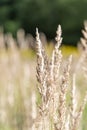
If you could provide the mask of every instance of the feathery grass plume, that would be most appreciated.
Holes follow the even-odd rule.
[[[39,36],[38,29],[36,29],[36,39],[37,55],[37,79],[41,86],[39,88],[39,92],[41,95],[42,99],[41,112],[42,114],[45,113],[45,115],[49,115],[48,117],[52,119],[52,123],[57,121],[57,117],[56,116],[58,107],[57,102],[58,104],[58,85],[57,85],[59,78],[59,72],[60,64],[62,59],[62,55],[60,50],[59,49],[60,46],[62,41],[61,35],[62,31],[61,30],[61,26],[59,25],[56,34],[57,32],[56,41],[57,42],[53,51],[51,60],[49,60],[41,43]]]
[[[43,123],[42,124],[42,129],[47,129],[46,123],[48,122],[47,119],[49,102],[50,92],[49,92],[50,90],[47,84],[47,80],[48,80],[47,76],[48,72],[48,60],[45,53],[44,48],[42,46],[39,36],[38,30],[36,27],[36,40],[37,54],[37,69],[36,67],[37,71],[37,79],[41,86],[38,87],[40,95],[41,95],[41,99],[42,103],[40,107],[39,108],[39,109],[41,116],[42,119],[41,119]]]
[[[87,53],[87,21],[85,21],[84,24],[84,30],[82,30],[83,38],[80,39],[82,45],[84,49],[85,53]]]
[[[80,59],[80,64],[82,65],[83,73],[84,71],[84,75],[87,79],[87,66],[86,68],[87,64],[87,21],[85,21],[84,24],[84,30],[82,30],[83,38],[80,39],[81,43],[83,47],[83,51]]]
[[[61,44],[62,40],[61,34],[62,34],[61,26],[59,25],[56,34],[57,32],[56,40],[56,44],[52,53],[51,59],[48,59],[48,58],[42,45],[41,41],[39,37],[38,29],[36,29],[36,38],[37,56],[37,69],[36,67],[37,73],[37,80],[39,84],[39,85],[38,89],[41,96],[41,103],[39,107],[39,115],[37,119],[39,119],[38,125],[39,123],[38,130],[51,130],[49,129],[55,130],[74,130],[78,129],[78,125],[80,122],[81,116],[86,103],[87,98],[87,94],[85,97],[83,102],[78,111],[77,104],[77,100],[75,96],[76,95],[75,84],[75,77],[73,77],[73,84],[71,92],[71,103],[70,108],[68,113],[67,114],[67,110],[69,107],[66,102],[67,101],[66,97],[69,84],[70,73],[72,58],[72,56],[70,56],[65,66],[64,66],[62,74],[61,75],[60,70],[62,59],[62,54],[60,49],[59,48]]]
[[[60,85],[59,86],[59,81],[60,77],[59,72],[62,59],[62,57],[61,50],[59,50],[60,44],[61,46],[62,38],[61,36],[62,32],[61,27],[59,24],[56,34],[57,32],[56,40],[56,44],[52,54],[51,60],[50,61],[46,58],[45,54],[46,55],[41,43],[39,36],[38,29],[36,29],[36,36],[37,54],[37,79],[41,86],[39,88],[39,92],[41,95],[42,99],[42,103],[40,108],[41,110],[41,115],[42,117],[47,114],[51,116],[47,116],[52,119],[52,129],[63,130],[65,129],[66,110],[66,105],[65,107],[66,101],[66,95],[68,83],[71,60],[71,55],[68,62],[66,66],[66,68],[64,68],[63,76],[62,76]],[[60,93],[59,94],[58,89],[60,89]],[[59,107],[58,104],[58,99],[59,101]],[[47,113],[46,114],[45,111],[46,109]],[[58,128],[56,127],[58,124]],[[61,125],[62,123],[62,127]]]
[[[79,130],[80,126],[80,123],[82,116],[83,111],[87,102],[87,91],[86,93],[82,103],[80,107],[78,109],[78,101],[77,94],[78,94],[76,90],[75,80],[76,78],[75,79],[76,75],[74,73],[73,75],[73,81],[71,93],[71,99],[70,112],[70,117],[69,126],[70,130]]]
[[[38,29],[36,27],[36,41],[37,55],[37,69],[36,67],[37,71],[37,78],[38,82],[42,84],[43,82],[44,68],[44,60],[42,50],[42,46],[39,36]]]
[[[70,130],[77,130],[78,129],[79,130],[80,126],[80,123],[82,116],[83,111],[87,102],[87,92],[86,94],[83,101],[81,106],[80,107],[78,111],[77,110],[74,116],[73,114],[73,122],[72,129]]]
[[[76,121],[75,122],[75,126],[77,123],[77,127],[79,130],[79,127],[78,127],[80,123],[82,116],[83,111],[87,102],[87,90],[86,93],[82,103],[77,114]]]
[[[76,79],[75,76],[75,74],[73,74],[73,81],[71,93],[71,106],[70,106],[71,108],[70,112],[71,111],[70,115],[71,113],[71,126],[73,126],[74,120],[73,122],[74,118],[72,117],[74,117],[76,110],[77,106],[76,97],[76,95],[77,97],[76,92],[75,79]]]
[[[56,44],[54,49],[53,52],[52,57],[54,57],[54,64],[53,62],[54,66],[53,73],[54,73],[54,77],[53,77],[55,81],[58,80],[58,77],[60,65],[62,57],[61,50],[59,50],[60,44],[61,46],[62,39],[61,35],[62,33],[61,26],[59,25],[56,32],[57,35],[55,39],[56,40]]]
[[[43,48],[40,40],[39,37],[38,29],[36,29],[36,36],[37,34],[36,39],[36,43],[37,47],[36,45],[37,49],[37,69],[36,67],[37,71],[37,79],[39,83],[40,83],[42,87],[39,87],[39,91],[41,94],[42,98],[42,102],[44,102],[46,106],[47,100],[47,89],[48,91],[47,86],[47,76],[48,70],[47,72],[48,66],[48,60],[46,56],[46,54],[44,48]]]
[[[75,84],[76,76],[77,75],[73,74],[73,81],[71,89],[71,93],[70,91],[71,95],[71,99],[70,112],[70,122],[69,126],[71,130],[73,130],[73,127],[75,130],[74,126],[76,114],[77,106],[77,102],[78,104],[77,99],[78,101],[77,96],[76,85]]]
[[[65,130],[66,124],[66,108],[67,110],[66,103],[66,95],[68,87],[70,72],[72,57],[73,56],[70,56],[67,63],[65,67],[61,78],[60,85],[59,99],[58,114],[58,119],[57,130]]]
[[[51,96],[52,94],[51,98],[52,96],[50,103],[51,101],[51,110],[52,108],[51,112],[51,116],[53,119],[53,123],[56,124],[58,119],[57,118],[58,103],[58,99],[59,93],[58,94],[59,84],[58,86],[59,82],[59,72],[62,59],[62,57],[61,50],[59,50],[60,44],[61,46],[62,38],[61,36],[62,32],[60,24],[57,29],[56,34],[57,34],[55,40],[56,38],[56,42],[54,50],[53,49],[52,56],[50,62],[50,74],[49,72],[50,76],[49,74],[50,79],[51,83],[50,81],[51,85],[51,90],[52,90],[51,94],[52,92]]]

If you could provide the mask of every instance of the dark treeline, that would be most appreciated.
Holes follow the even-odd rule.
[[[35,35],[35,28],[38,27],[40,31],[44,32],[46,35],[48,39],[53,39],[55,36],[55,31],[57,27],[58,24],[61,24],[63,32],[63,43],[67,44],[71,44],[75,45],[78,42],[81,35],[81,30],[83,27],[83,23],[87,18],[87,0],[0,0],[0,26],[3,26],[6,33],[7,32],[11,32],[15,35],[17,30],[20,28],[21,28],[25,29],[26,33],[30,33],[34,35]]]

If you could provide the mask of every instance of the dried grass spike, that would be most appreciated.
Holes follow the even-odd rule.
[[[61,25],[58,25],[58,27],[56,33],[57,35],[55,39],[57,43],[55,47],[58,49],[60,47],[62,40],[62,36],[61,38],[62,32]]]
[[[37,51],[37,55],[42,56],[42,46],[39,35],[38,28],[36,28],[36,45]]]

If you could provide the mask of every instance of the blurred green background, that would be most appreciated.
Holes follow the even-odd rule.
[[[80,35],[81,37],[81,30],[83,27],[83,23],[87,18],[87,0],[0,0],[0,26],[3,26],[6,33],[7,32],[11,32],[15,35],[17,30],[20,28],[21,28],[25,29],[26,33],[30,33],[34,35],[35,35],[35,28],[38,27],[40,31],[45,33],[48,39],[53,39],[55,36],[55,31],[57,27],[58,24],[61,24],[63,32],[63,43],[68,44],[76,45],[76,44],[79,40]]]

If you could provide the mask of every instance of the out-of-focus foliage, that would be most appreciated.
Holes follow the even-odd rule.
[[[52,38],[50,39],[54,38],[56,29],[58,24],[61,24],[63,29],[64,43],[67,44],[76,44],[78,41],[81,34],[81,30],[83,25],[83,21],[87,19],[87,0],[47,0],[0,0],[0,25],[3,25],[5,29],[5,31],[9,31],[15,34],[18,28],[22,27],[23,28],[27,31],[25,32],[31,32],[29,33],[35,34],[35,28],[37,27],[46,34],[49,39]]]

